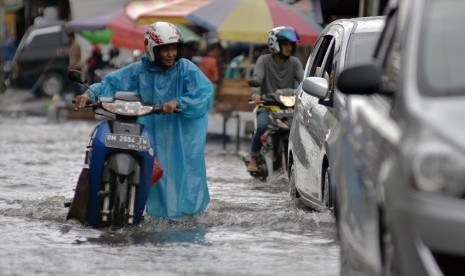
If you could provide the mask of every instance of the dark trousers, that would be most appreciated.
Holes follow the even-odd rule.
[[[252,155],[256,156],[260,151],[262,145],[261,142],[261,137],[262,135],[266,130],[269,123],[269,109],[262,107],[261,107],[257,110],[256,117],[256,127],[253,138],[252,137],[251,154]]]

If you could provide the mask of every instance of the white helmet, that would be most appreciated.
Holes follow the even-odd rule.
[[[300,41],[300,38],[294,28],[287,26],[279,26],[281,27],[276,27],[271,30],[268,34],[268,46],[271,53],[279,53],[280,51],[280,46],[279,42],[284,40],[288,40],[293,43],[295,49],[295,43]]]
[[[150,61],[153,62],[155,61],[155,57],[154,48],[157,47],[168,44],[178,44],[178,55],[177,60],[182,56],[181,48],[183,43],[183,37],[181,32],[179,28],[175,25],[171,23],[165,22],[155,22],[149,26],[144,37],[144,45]]]

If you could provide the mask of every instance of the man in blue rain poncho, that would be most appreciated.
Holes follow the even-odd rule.
[[[157,22],[149,26],[144,38],[146,52],[141,61],[133,63],[107,75],[100,83],[92,84],[91,89],[100,97],[113,95],[118,91],[132,91],[141,95],[144,101],[163,105],[163,113],[172,113],[175,108],[183,109],[180,114],[145,116],[139,120],[149,129],[154,139],[155,154],[164,170],[163,176],[157,185],[152,186],[147,203],[147,213],[152,216],[167,218],[178,218],[199,213],[205,210],[210,200],[206,179],[204,152],[208,121],[208,109],[212,100],[213,92],[212,84],[198,68],[195,64],[186,59],[181,58],[183,41],[181,32],[175,25],[165,22]],[[86,102],[94,95],[89,91],[75,98],[77,108],[84,107]]]

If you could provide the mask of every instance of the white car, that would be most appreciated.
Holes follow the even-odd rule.
[[[308,59],[304,74],[304,79],[297,91],[298,98],[295,107],[295,112],[289,138],[288,163],[291,197],[297,198],[308,207],[317,210],[335,207],[334,192],[337,187],[332,187],[330,177],[332,164],[340,159],[334,148],[340,136],[340,118],[346,104],[346,96],[340,93],[335,86],[334,81],[342,70],[348,66],[364,63],[372,58],[372,54],[384,24],[384,17],[363,17],[365,18],[342,19],[333,22],[324,29],[316,43]]]

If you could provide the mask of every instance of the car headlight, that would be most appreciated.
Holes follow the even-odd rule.
[[[462,197],[465,193],[465,156],[461,153],[453,150],[445,145],[433,145],[429,144],[424,149],[419,151],[413,161],[413,171],[415,179],[415,185],[417,189],[428,192],[437,193],[457,197]]]
[[[279,99],[283,104],[284,106],[289,107],[294,107],[295,103],[296,96],[294,95],[291,96],[279,95]]]
[[[129,102],[120,100],[116,100],[113,102],[105,103],[102,103],[102,107],[107,111],[116,114],[128,116],[138,116],[145,115],[149,113],[153,110],[153,107],[151,106],[144,105],[139,102]]]

